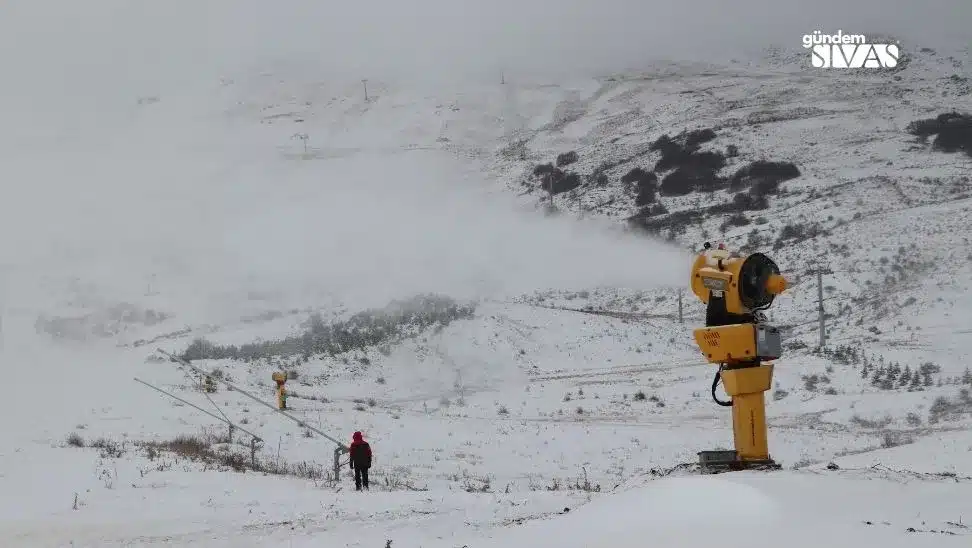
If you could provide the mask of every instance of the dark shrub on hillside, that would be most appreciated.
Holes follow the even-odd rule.
[[[660,194],[664,196],[683,196],[695,191],[712,191],[722,187],[726,184],[725,180],[717,175],[713,170],[692,166],[683,166],[665,176],[660,185]]]
[[[605,186],[609,184],[609,178],[606,172],[614,167],[608,163],[602,162],[589,173],[586,177],[587,182],[599,186]]]
[[[657,198],[657,186],[646,186],[644,187],[639,187],[636,194],[635,201],[635,206],[641,207],[655,202]]]
[[[736,194],[733,198],[733,204],[741,210],[761,210],[766,209],[770,206],[765,196],[757,196],[746,193],[742,193],[740,194]]]
[[[951,119],[940,132],[933,145],[940,150],[946,152],[951,152],[964,151],[967,155],[972,156],[972,118],[966,116],[960,119]]]
[[[664,134],[649,146],[650,150],[661,152],[661,157],[653,167],[656,172],[674,171],[664,178],[661,185],[661,195],[685,195],[694,191],[710,192],[725,186],[726,181],[717,174],[727,164],[724,153],[711,151],[702,152],[698,151],[700,145],[715,138],[715,132],[710,129],[701,129],[682,133],[674,138]]]
[[[657,202],[642,208],[639,214],[646,218],[652,216],[658,216],[663,215],[668,213],[668,209],[661,203]]]
[[[740,227],[749,225],[751,223],[750,219],[741,213],[734,213],[725,219],[720,226],[720,230],[724,232],[732,227]]]
[[[690,162],[691,153],[679,147],[678,149],[667,153],[663,153],[662,157],[657,161],[654,167],[654,171],[662,172],[674,169]]]
[[[715,172],[721,169],[725,166],[726,162],[725,156],[720,152],[690,152],[683,150],[683,151],[667,156],[662,157],[655,165],[655,171],[665,171],[682,167],[690,167],[699,169],[703,169]]]
[[[766,210],[769,206],[768,201],[764,196],[755,197],[748,193],[741,193],[734,196],[732,201],[711,206],[706,208],[707,214],[716,215],[739,213],[750,211]]]
[[[564,167],[574,163],[579,160],[579,154],[575,151],[571,151],[559,154],[556,159],[556,167]]]
[[[656,195],[658,188],[658,176],[653,172],[648,172],[639,167],[635,167],[621,178],[622,183],[635,185],[636,194],[635,205],[640,207],[652,203],[656,200]]]
[[[944,113],[935,118],[917,120],[910,122],[906,128],[907,133],[915,136],[924,142],[929,137],[937,134],[943,124],[943,118],[947,120],[947,118],[958,113]]]
[[[717,171],[726,166],[726,157],[720,152],[699,152],[694,154],[688,159],[687,164],[701,168]]]
[[[715,131],[706,127],[705,129],[692,130],[685,134],[684,138],[685,148],[694,149],[700,145],[715,139],[716,135]]]
[[[747,188],[753,189],[753,194],[757,196],[772,194],[778,189],[780,183],[800,176],[800,170],[792,163],[759,160],[740,168],[730,180],[729,184],[731,189],[736,190]]]
[[[747,217],[741,213],[735,213],[727,218],[725,221],[726,226],[740,227],[749,225],[751,222],[748,217]]]
[[[683,146],[673,140],[669,135],[665,134],[660,137],[650,144],[649,149],[650,151],[659,152],[664,156],[670,154],[683,150]]]
[[[550,163],[545,164],[540,164],[536,166],[533,171],[533,176],[538,177],[557,171],[554,165]]]
[[[555,189],[555,193],[558,192],[565,192],[581,186],[582,180],[579,174],[571,172],[568,172],[565,176],[561,182],[561,185],[559,189]]]
[[[933,118],[917,120],[909,123],[906,129],[907,132],[918,137],[928,137],[939,134],[942,130],[954,123],[960,123],[970,119],[969,115],[953,111],[941,114]]]
[[[533,171],[533,176],[540,178],[540,186],[543,190],[557,194],[571,190],[580,186],[582,182],[578,174],[570,172],[565,172],[559,168],[549,163],[537,165]]]
[[[642,167],[635,167],[620,178],[621,182],[627,184],[632,184],[646,178],[655,175],[651,172],[646,172]],[[657,180],[657,176],[655,176],[655,180]]]
[[[809,224],[787,224],[782,228],[773,248],[778,249],[786,246],[815,238],[827,234],[823,227],[816,223]]]
[[[144,450],[147,456],[151,459],[160,454],[167,453],[221,469],[243,472],[251,471],[264,474],[287,475],[313,480],[319,480],[328,477],[321,465],[307,462],[289,463],[274,459],[264,459],[254,455],[249,455],[241,451],[233,450],[228,444],[228,439],[210,435],[200,437],[189,435],[181,435],[173,439],[164,441],[137,441],[133,444]]]
[[[935,118],[915,121],[908,125],[907,131],[918,137],[920,141],[925,142],[930,135],[937,135],[932,145],[933,149],[945,152],[951,152],[964,151],[967,155],[972,156],[972,116],[955,112],[941,114]]]
[[[697,182],[696,175],[689,170],[678,169],[664,177],[660,186],[660,193],[664,196],[683,196],[695,191]]]
[[[793,239],[802,239],[805,235],[806,229],[805,225],[787,224],[781,230],[778,238],[782,240]]]
[[[34,326],[37,333],[45,333],[54,337],[68,339],[83,340],[92,336],[97,337],[106,337],[116,335],[133,328],[156,325],[168,319],[167,314],[148,309],[143,309],[128,303],[119,303],[110,307],[80,316],[70,317],[41,315],[36,320]]]
[[[762,179],[755,181],[749,191],[749,194],[754,197],[762,197],[774,194],[778,192],[781,181],[774,179]]]
[[[554,172],[544,175],[541,180],[541,188],[553,194],[557,194],[569,191],[580,186],[582,181],[578,174],[571,172],[566,173],[561,170],[555,168]]]
[[[208,359],[234,359],[247,361],[275,356],[284,357],[299,355],[334,355],[353,350],[359,350],[402,339],[415,334],[424,329],[437,325],[447,325],[453,321],[473,317],[473,307],[460,305],[448,297],[428,294],[392,302],[384,308],[362,311],[345,320],[328,324],[324,322],[320,315],[314,315],[307,322],[304,333],[283,339],[240,345],[217,345],[203,339],[196,339],[180,357],[187,360]]]
[[[689,209],[667,214],[655,212],[655,207],[661,204],[656,204],[652,206],[643,208],[642,211],[628,219],[629,226],[649,234],[656,235],[667,230],[670,236],[683,232],[688,226],[699,223],[704,217],[706,213],[702,210]],[[661,211],[665,211],[662,206]]]

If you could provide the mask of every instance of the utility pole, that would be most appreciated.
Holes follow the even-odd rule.
[[[820,348],[824,347],[826,343],[825,310],[824,312],[823,297],[823,274],[832,274],[832,270],[818,268],[815,272],[817,276],[818,298],[818,311],[819,333],[819,344]]]
[[[308,146],[307,144],[309,137],[306,133],[295,133],[292,137],[292,139],[298,139],[302,141],[305,155],[308,153]]]
[[[547,212],[552,213],[554,209],[553,176],[549,173],[545,173],[541,179],[541,188],[547,192],[548,196],[546,208]]]
[[[683,302],[682,300],[683,290],[679,288],[678,297],[678,320],[680,324],[683,323]]]
[[[824,348],[826,339],[823,301],[822,270],[817,270],[818,300],[819,339],[819,344],[820,348]]]
[[[363,86],[364,90],[364,96],[365,102],[368,102],[369,100],[368,92],[367,87],[367,79],[362,79]]]

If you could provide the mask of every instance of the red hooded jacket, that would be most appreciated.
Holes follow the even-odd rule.
[[[371,467],[372,459],[372,452],[369,444],[363,438],[361,432],[355,432],[353,435],[353,440],[349,447],[350,461],[350,466],[353,470],[356,468],[366,470]]]

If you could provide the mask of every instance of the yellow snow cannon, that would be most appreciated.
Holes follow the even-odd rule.
[[[699,455],[701,470],[705,473],[746,469],[780,469],[769,455],[765,411],[765,392],[771,388],[773,371],[772,360],[779,358],[783,350],[780,330],[766,323],[763,313],[772,303],[775,297],[787,289],[787,283],[776,263],[760,252],[745,256],[733,256],[721,243],[715,250],[707,241],[692,265],[690,284],[691,290],[706,306],[706,326],[693,330],[695,341],[708,362],[719,365],[711,387],[712,398],[717,404],[731,408],[735,451],[701,451]],[[731,401],[722,401],[715,394],[720,380]]]

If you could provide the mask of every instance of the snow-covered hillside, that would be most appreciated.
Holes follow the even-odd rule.
[[[388,81],[351,82],[328,80],[296,70],[228,77],[190,95],[133,97],[94,159],[79,144],[61,166],[43,162],[44,151],[9,153],[12,163],[36,166],[31,203],[44,203],[55,183],[76,168],[78,181],[48,212],[76,222],[38,226],[56,245],[38,249],[24,244],[4,273],[3,358],[10,381],[0,456],[0,535],[4,546],[198,545],[203,546],[639,546],[645,543],[752,545],[753,528],[786,545],[960,546],[967,542],[972,480],[972,379],[967,368],[971,155],[933,150],[906,131],[911,122],[954,110],[972,112],[968,53],[918,50],[900,72],[867,74],[809,73],[777,55],[723,66],[663,66],[640,73],[568,82],[500,82],[424,88]],[[770,310],[771,320],[790,329],[768,403],[771,452],[784,471],[697,477],[684,470],[699,450],[731,447],[730,415],[708,395],[714,368],[701,360],[690,331],[702,323],[702,307],[684,287],[692,254],[707,238],[770,255],[794,285]],[[194,364],[272,403],[272,372],[288,371],[293,416],[342,440],[360,429],[376,450],[371,493],[354,493],[345,467],[338,482],[330,470],[334,444],[224,385],[206,394],[191,373],[155,350],[183,354],[196,340]],[[693,173],[688,192],[666,185],[664,134],[683,144],[688,132],[710,129],[700,148],[719,169]],[[731,187],[736,171],[756,160],[792,163],[799,172],[756,196],[749,181]],[[554,195],[552,216],[534,168],[572,151],[559,184],[573,172],[578,186]],[[245,432],[228,439],[222,422],[136,382],[154,384],[263,438],[253,455]],[[817,269],[823,269],[828,345],[816,350]],[[431,311],[386,303],[432,292],[444,295]],[[654,238],[611,230],[624,225],[657,233]],[[88,240],[97,233],[111,238],[112,247]],[[119,209],[137,198],[145,208]]]

